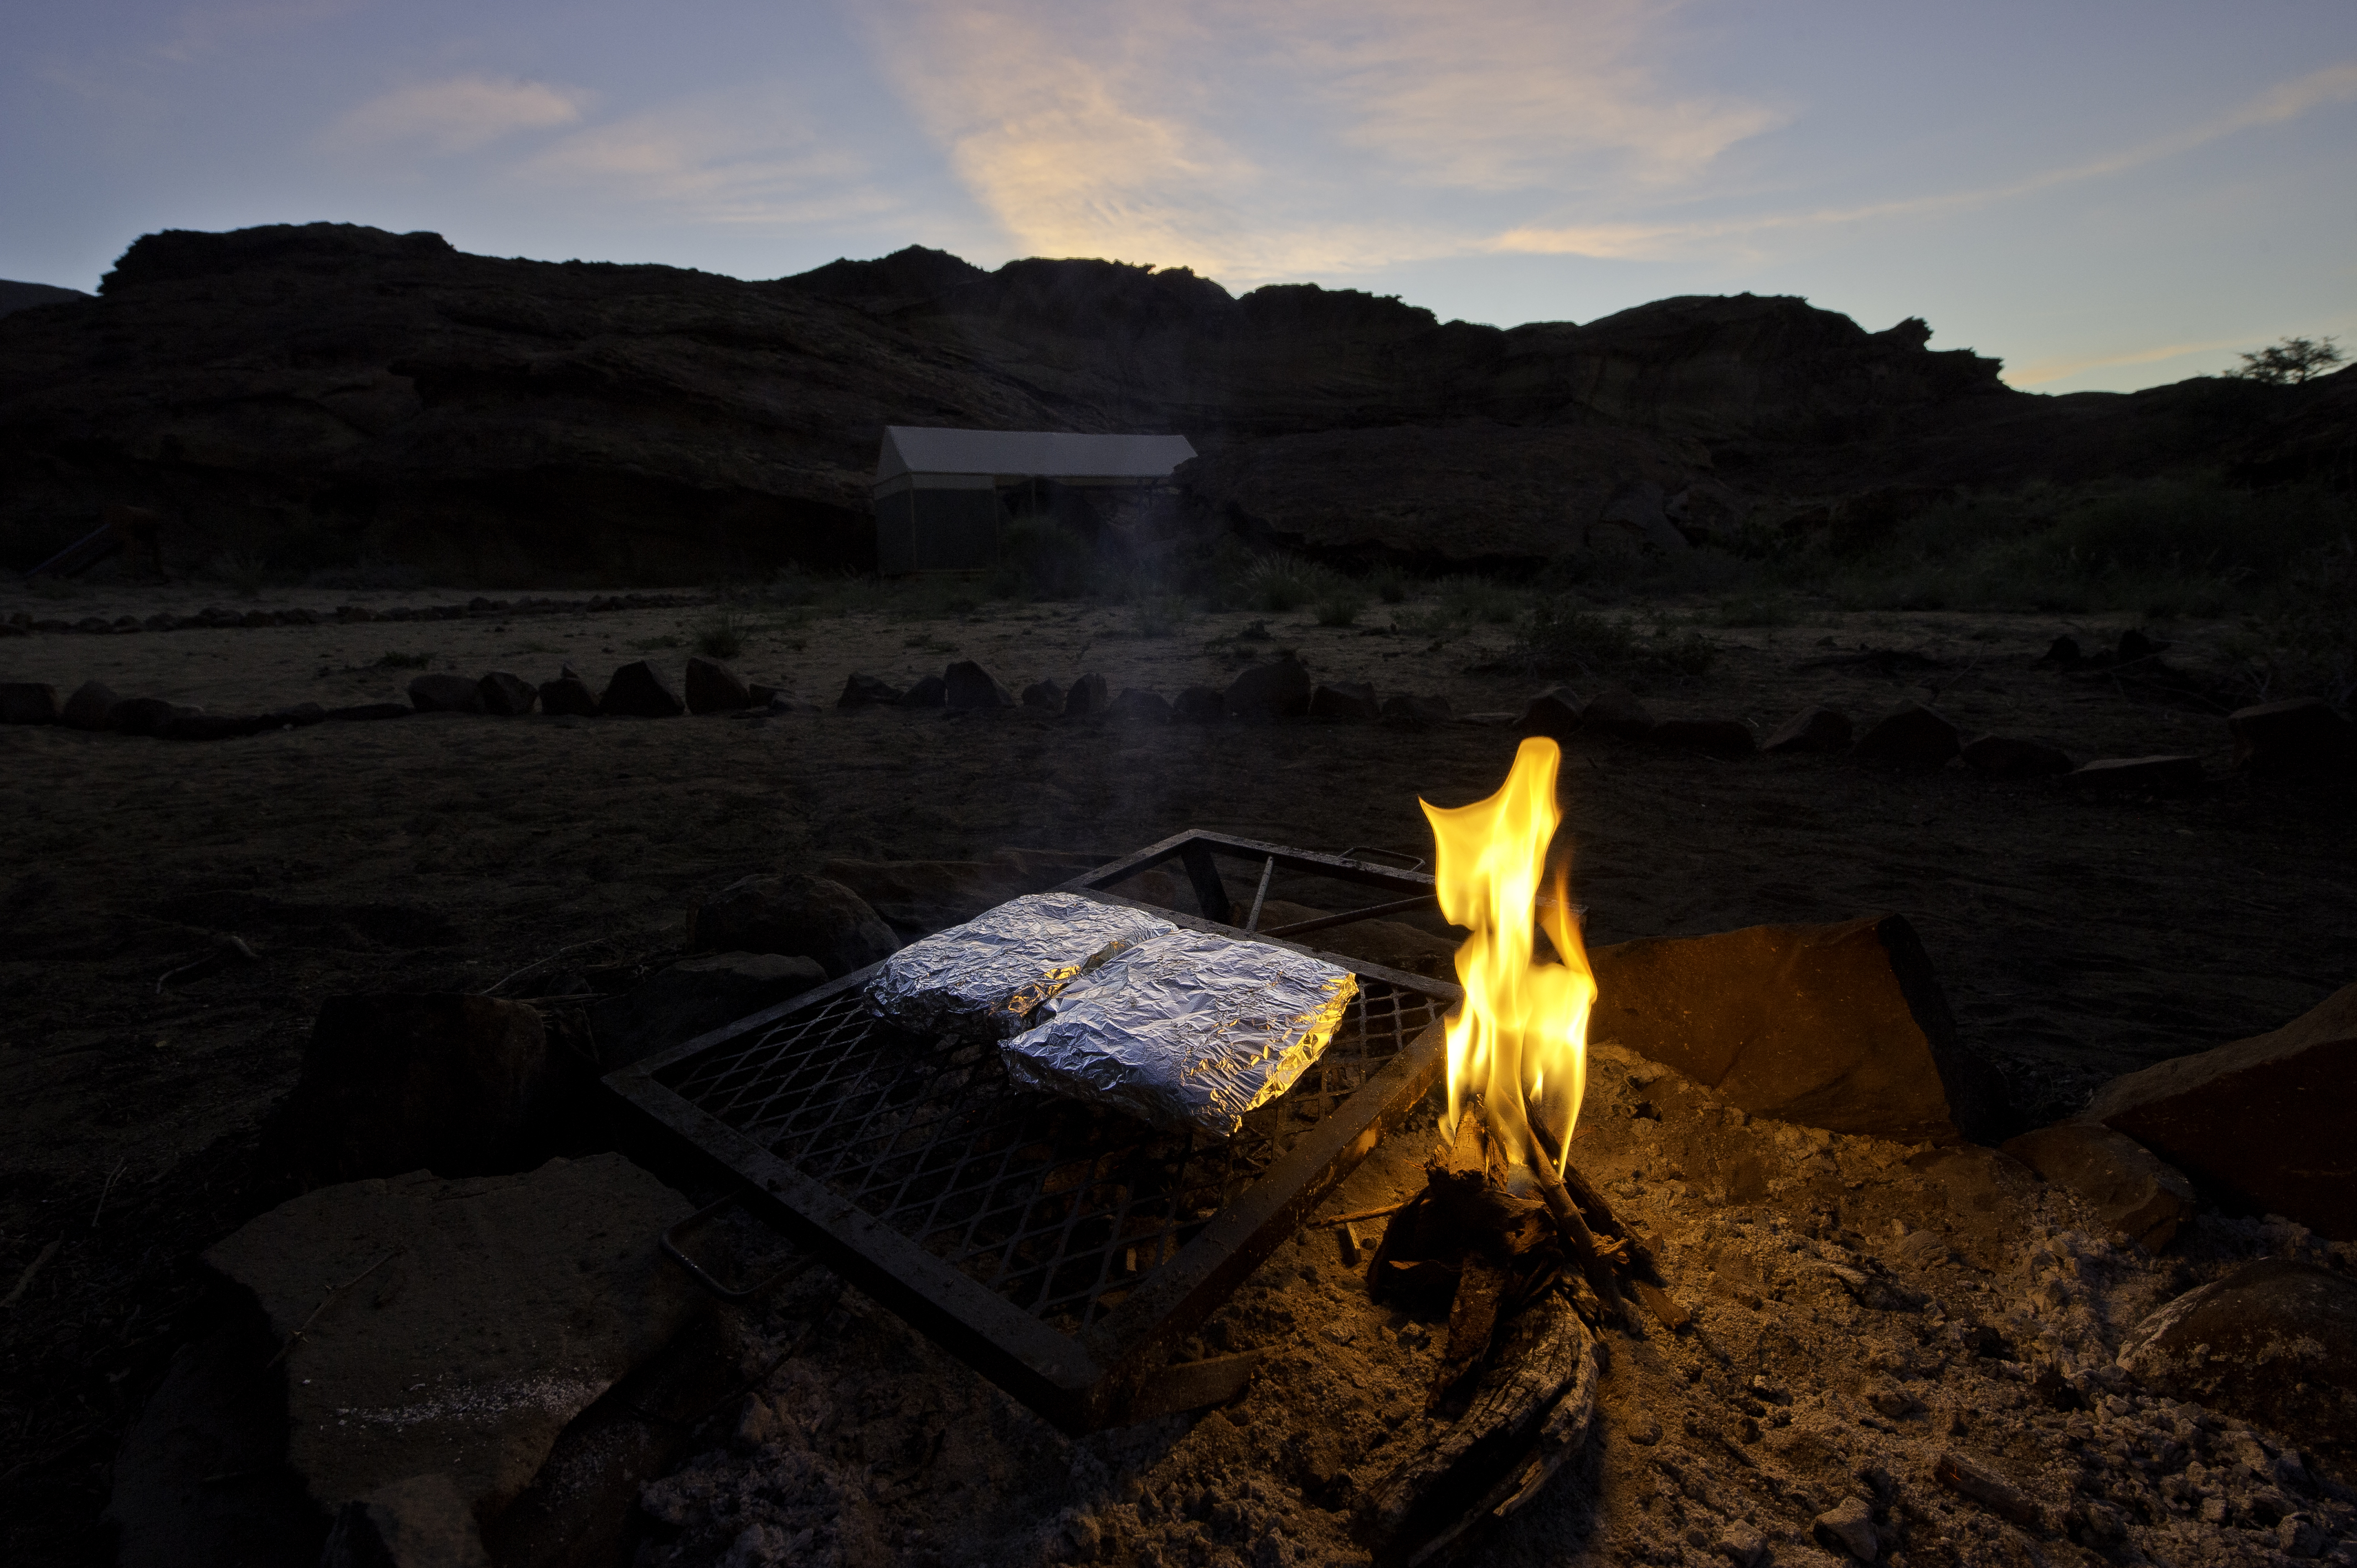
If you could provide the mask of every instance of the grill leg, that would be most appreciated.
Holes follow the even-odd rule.
[[[1199,843],[1189,845],[1181,852],[1181,857],[1203,917],[1224,925],[1233,925],[1233,911],[1230,899],[1210,851]]]

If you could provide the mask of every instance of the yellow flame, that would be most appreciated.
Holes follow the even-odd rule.
[[[1529,1163],[1532,1111],[1563,1146],[1552,1152],[1558,1167],[1566,1157],[1585,1088],[1587,1031],[1597,991],[1568,899],[1568,874],[1558,869],[1551,908],[1538,910],[1547,848],[1561,821],[1555,790],[1561,755],[1554,740],[1534,736],[1522,742],[1505,786],[1489,799],[1454,810],[1420,803],[1435,832],[1437,895],[1446,918],[1470,929],[1454,961],[1467,997],[1447,1023],[1448,1117],[1452,1133],[1469,1093],[1479,1093],[1491,1131],[1514,1160]],[[1534,915],[1542,917],[1561,963],[1534,961]]]

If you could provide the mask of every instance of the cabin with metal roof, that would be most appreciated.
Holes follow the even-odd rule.
[[[1102,435],[888,426],[884,430],[874,487],[877,567],[883,575],[987,569],[996,564],[1004,527],[1020,516],[1060,516],[1091,491],[1130,492],[1170,488],[1174,470],[1197,454],[1186,437],[1173,435]]]

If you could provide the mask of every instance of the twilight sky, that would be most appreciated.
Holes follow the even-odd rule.
[[[1195,269],[1238,291],[1275,280],[1367,288],[1473,321],[1583,320],[1674,293],[1797,293],[1876,329],[1920,314],[1943,347],[2001,355],[2012,383],[2045,392],[2134,388],[2232,367],[2236,353],[2293,333],[2357,338],[2357,5],[2349,0],[1654,0],[863,1],[549,0],[81,0],[13,14],[0,72],[0,276],[88,287],[140,232],[321,220],[438,231],[464,251],[672,263],[759,279],[922,242],[989,266],[1019,255],[1092,255]]]

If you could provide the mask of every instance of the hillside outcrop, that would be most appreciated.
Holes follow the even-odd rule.
[[[1930,328],[1912,318],[1878,333],[1793,297],[1670,298],[1593,321],[1499,328],[1450,321],[1393,298],[1298,284],[1234,295],[1195,274],[1092,261],[1016,261],[991,272],[922,248],[760,283],[664,267],[492,259],[458,252],[436,235],[318,224],[143,237],[90,297],[0,318],[0,558],[21,568],[80,533],[110,504],[151,507],[171,520],[169,553],[188,561],[234,549],[285,569],[402,560],[479,582],[695,579],[784,564],[856,564],[867,553],[867,482],[883,424],[1185,432],[1203,456],[1181,472],[1192,525],[1328,553],[1463,564],[1545,558],[1617,527],[1656,542],[1739,520],[1825,517],[1873,528],[1955,488],[2224,467],[2271,481],[2345,467],[2357,382],[2349,373],[2298,390],[2206,380],[2129,396],[2038,397],[2007,389],[1992,359],[1929,348]]]

